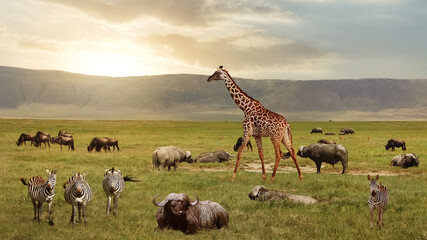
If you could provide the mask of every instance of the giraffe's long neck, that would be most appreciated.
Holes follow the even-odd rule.
[[[227,76],[224,80],[224,82],[232,98],[238,107],[246,114],[250,112],[256,105],[260,105],[260,103],[256,100],[249,96],[244,92],[241,90],[228,73],[227,72]]]

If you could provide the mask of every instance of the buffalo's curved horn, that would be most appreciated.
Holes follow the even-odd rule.
[[[193,193],[196,198],[196,201],[194,201],[190,203],[192,205],[190,206],[195,206],[199,203],[199,199],[197,195],[194,193]]]
[[[155,200],[158,195],[160,194],[158,192],[153,198],[153,200],[152,201],[154,205],[160,207],[164,206],[165,205],[160,205],[160,203],[157,203]]]

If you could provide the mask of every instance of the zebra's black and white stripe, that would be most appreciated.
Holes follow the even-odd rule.
[[[43,209],[43,203],[46,202],[48,203],[49,211],[49,224],[54,225],[52,217],[52,209],[53,199],[55,195],[56,175],[56,171],[50,171],[46,169],[47,174],[48,172],[48,178],[46,182],[41,176],[35,176],[29,179],[28,184],[25,181],[25,179],[21,178],[20,179],[23,184],[28,186],[28,192],[32,202],[34,209],[34,219],[37,219],[39,223]]]
[[[111,201],[113,197],[113,214],[115,215],[117,214],[118,206],[118,202],[120,195],[125,188],[125,183],[123,182],[128,181],[137,182],[140,180],[134,180],[132,177],[128,176],[123,177],[121,172],[120,170],[113,167],[112,169],[106,169],[105,171],[103,183],[103,189],[106,194],[107,198],[107,207],[106,212],[108,216],[110,213],[111,205]]]
[[[370,181],[369,186],[370,184],[370,196],[368,200],[368,203],[371,216],[371,229],[373,226],[374,216],[374,211],[377,210],[378,212],[378,217],[377,224],[380,229],[384,224],[383,217],[384,211],[389,201],[388,194],[388,190],[386,186],[382,185],[383,184],[377,185],[377,181],[379,178],[378,174],[375,178],[371,178],[368,174],[368,180]]]
[[[74,172],[73,177],[69,178],[68,182],[64,184],[65,191],[64,196],[65,200],[72,205],[72,209],[71,222],[75,225],[75,220],[77,209],[79,216],[79,223],[81,220],[81,211],[86,225],[86,207],[88,202],[92,199],[93,195],[92,191],[86,179],[86,173],[81,174]]]

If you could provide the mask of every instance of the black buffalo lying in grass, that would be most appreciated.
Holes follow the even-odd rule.
[[[304,158],[308,157],[315,162],[317,169],[317,173],[320,173],[321,163],[324,162],[334,165],[338,162],[341,162],[343,166],[342,174],[344,174],[346,170],[348,163],[348,152],[342,145],[315,143],[317,144],[312,144],[307,147],[302,145],[297,153],[297,155]]]
[[[203,153],[198,156],[195,160],[195,162],[206,163],[210,163],[227,161],[231,159],[233,156],[223,150],[218,150],[218,151],[207,153]]]
[[[158,194],[153,197],[153,204],[159,207],[156,213],[156,218],[159,230],[168,229],[179,230],[185,233],[191,234],[203,229],[219,229],[224,227],[228,227],[229,221],[229,216],[226,210],[218,203],[209,201],[200,201],[195,193],[197,200],[192,202],[190,201],[189,197],[185,194],[170,193],[164,200],[158,203],[155,200]]]
[[[391,166],[396,166],[404,168],[408,168],[413,166],[418,167],[419,163],[420,163],[419,156],[413,153],[409,153],[411,154],[406,154],[395,156],[390,163]]]
[[[390,138],[385,146],[385,149],[388,150],[391,148],[392,151],[395,151],[395,147],[397,148],[401,147],[405,152],[406,148],[406,145],[404,140],[391,139]]]

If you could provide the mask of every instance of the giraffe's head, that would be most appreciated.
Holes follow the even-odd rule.
[[[217,81],[226,79],[227,77],[227,73],[225,69],[223,69],[223,66],[219,66],[217,70],[207,79],[207,82],[213,81]]]

